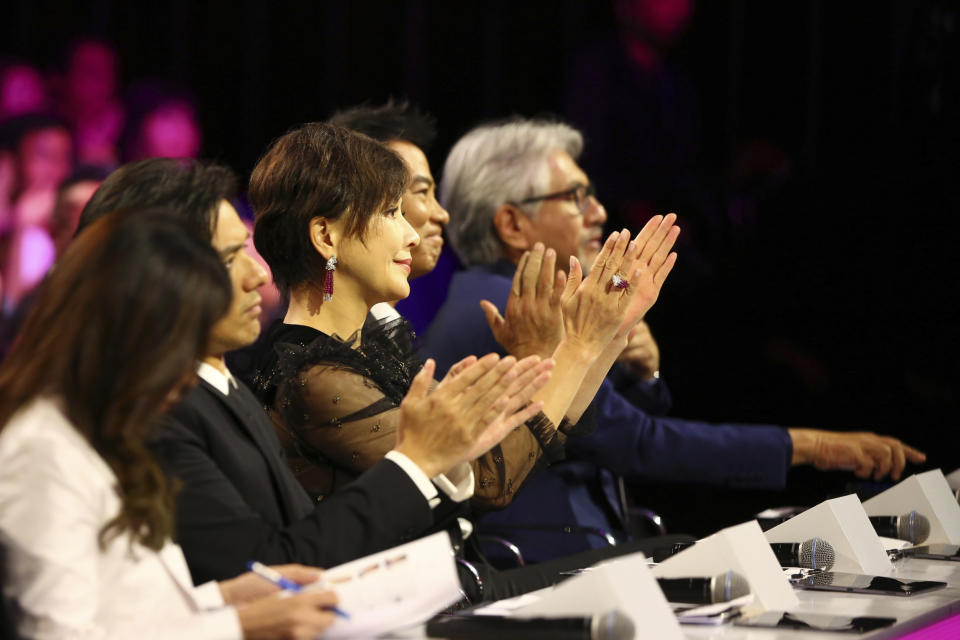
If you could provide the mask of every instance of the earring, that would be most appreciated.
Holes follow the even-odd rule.
[[[336,269],[337,263],[337,259],[332,255],[327,261],[325,267],[326,272],[325,275],[323,289],[324,289],[323,300],[328,301],[332,300],[334,287],[333,280],[334,280],[333,273]]]

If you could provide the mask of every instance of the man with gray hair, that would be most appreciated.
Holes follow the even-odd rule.
[[[607,215],[588,178],[576,161],[584,147],[581,134],[566,124],[553,121],[516,119],[473,128],[455,144],[447,159],[440,188],[441,201],[450,214],[449,237],[466,270],[455,275],[448,295],[422,343],[426,355],[436,358],[439,372],[470,353],[505,352],[494,337],[510,296],[513,274],[522,255],[529,250],[537,257],[554,255],[562,268],[574,257],[589,267],[602,245],[602,228]],[[697,483],[748,489],[783,489],[790,466],[813,465],[820,470],[847,469],[862,478],[900,477],[906,462],[923,462],[924,455],[893,438],[867,433],[844,433],[760,425],[712,424],[650,415],[618,393],[607,379],[594,399],[598,427],[592,435],[568,440],[566,461],[556,464],[529,481],[507,509],[488,515],[488,522],[524,523],[572,523],[609,532],[621,531],[624,515],[614,490],[613,473],[663,482]],[[574,534],[548,536],[533,528],[510,533],[534,562],[606,543],[601,537],[579,537]],[[485,306],[486,318],[479,308],[483,298],[494,304]]]

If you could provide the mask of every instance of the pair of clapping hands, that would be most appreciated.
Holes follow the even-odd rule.
[[[563,340],[574,341],[597,354],[611,346],[621,351],[627,340],[657,299],[661,288],[677,258],[671,250],[680,231],[674,214],[653,217],[632,241],[629,230],[624,229],[609,236],[586,277],[578,260],[571,256],[568,275],[556,268],[556,252],[537,242],[532,251],[523,254],[516,270],[510,295],[503,316],[491,302],[484,300],[481,304],[495,338],[507,351],[520,357],[530,355],[551,356]],[[625,279],[627,286],[621,289],[614,282]]]
[[[677,258],[671,250],[679,232],[674,214],[653,217],[632,242],[629,230],[611,233],[585,278],[578,260],[571,257],[569,277],[555,270],[555,252],[539,247],[532,252],[525,253],[518,268],[504,318],[488,303],[483,305],[489,317],[496,313],[494,334],[512,355],[502,358],[492,353],[478,359],[473,355],[457,363],[431,391],[436,362],[428,359],[402,402],[395,449],[409,458],[431,477],[479,457],[543,408],[543,400],[531,401],[546,385],[556,364],[552,356],[557,345],[564,340],[587,352],[601,353],[618,340],[625,343],[628,334],[657,299],[659,291]],[[630,283],[622,289],[612,284],[614,273]]]

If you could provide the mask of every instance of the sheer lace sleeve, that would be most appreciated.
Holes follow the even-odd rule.
[[[346,342],[321,334],[307,345],[276,343],[277,366],[270,380],[274,388],[273,415],[298,478],[312,495],[322,497],[355,477],[379,460],[394,446],[396,429],[399,421],[399,405],[421,363],[405,358],[389,335],[396,327],[388,325],[371,330],[366,328],[361,351],[351,348]],[[479,509],[493,509],[505,506],[528,475],[536,469],[563,457],[566,436],[555,428],[542,413],[509,435],[502,443],[471,464],[477,481],[473,503]]]

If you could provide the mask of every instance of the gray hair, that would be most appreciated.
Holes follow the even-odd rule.
[[[482,125],[471,130],[456,143],[447,157],[440,186],[440,201],[450,214],[448,232],[451,243],[461,261],[468,266],[493,263],[503,257],[503,246],[493,224],[494,213],[502,205],[545,193],[550,186],[547,156],[558,150],[565,151],[574,159],[579,158],[583,145],[582,134],[566,124],[557,121],[516,119],[504,122]],[[534,216],[541,203],[536,204],[530,214]]]

